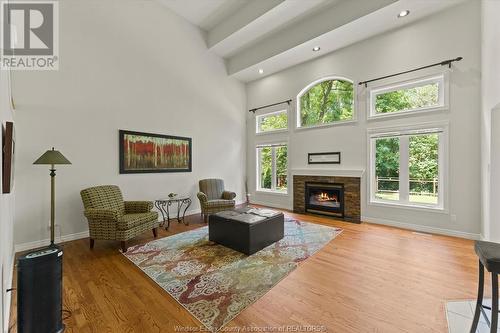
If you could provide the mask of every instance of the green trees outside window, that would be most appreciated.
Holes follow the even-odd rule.
[[[263,147],[258,149],[259,153],[260,173],[260,189],[272,189],[272,147]]]
[[[375,191],[375,196],[377,199],[394,200],[399,200],[399,183],[400,157],[399,138],[382,138],[376,140],[375,147],[376,151],[375,166],[375,174],[377,187]]]
[[[313,86],[299,96],[299,127],[307,127],[327,124],[339,121],[349,120],[353,119],[354,100],[354,88],[353,83],[345,80],[337,79],[333,79],[323,81]]]
[[[421,79],[406,83],[404,83],[391,87],[386,87],[376,88],[370,91],[371,106],[370,115],[373,116],[403,112],[409,112],[430,109],[434,109],[441,108],[446,106],[444,89],[446,88],[444,74],[439,76]]]
[[[281,191],[287,191],[287,173],[288,175],[287,167],[287,146],[283,146],[275,148],[276,160],[276,190]]]
[[[257,133],[269,132],[277,130],[288,129],[288,114],[286,110],[282,110],[284,111],[280,111],[262,115],[256,116],[257,126]]]
[[[287,145],[278,145],[276,146],[265,146],[257,148],[257,152],[259,171],[259,180],[258,189],[282,192],[287,192],[287,177],[288,173],[287,168],[288,161],[287,160]]]
[[[407,110],[418,109],[435,106],[439,104],[439,87],[438,83],[434,83],[406,89],[397,90],[376,95],[375,104],[375,109],[377,114],[398,112]]]
[[[415,135],[409,137],[409,189],[410,193],[409,198],[410,202],[434,204],[438,204],[438,188],[439,184],[438,180],[439,176],[438,170],[439,162],[439,136],[436,134],[430,134],[428,135]]]
[[[375,139],[375,163],[374,198],[387,201],[403,201],[413,204],[436,205],[439,203],[439,133],[431,133],[429,134],[423,134],[405,135],[387,138],[379,138]],[[402,172],[403,168],[407,170],[402,178]],[[402,161],[408,161],[402,166]],[[401,193],[406,193],[403,197]]]

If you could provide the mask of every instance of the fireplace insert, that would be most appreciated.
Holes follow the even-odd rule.
[[[315,183],[307,182],[305,185],[305,208],[307,212],[321,214],[343,218],[344,216],[344,188],[343,184],[327,183]]]

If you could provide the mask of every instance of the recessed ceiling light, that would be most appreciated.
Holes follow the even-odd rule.
[[[402,11],[398,14],[398,18],[400,18],[408,16],[410,13],[410,11],[408,10],[404,10]]]
[[[259,74],[263,74],[264,72],[264,70],[262,69],[260,69],[258,70]]]
[[[312,50],[316,52],[320,50],[321,48],[319,46],[315,46],[315,48],[314,46]]]

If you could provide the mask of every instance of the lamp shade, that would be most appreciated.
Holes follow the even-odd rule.
[[[53,147],[52,149],[47,151],[36,160],[33,164],[46,164],[50,165],[63,164],[71,164],[71,162],[63,155],[57,150],[56,149],[55,151]]]

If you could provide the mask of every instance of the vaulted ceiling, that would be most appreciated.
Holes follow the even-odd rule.
[[[336,50],[359,41],[402,26],[460,3],[465,0],[157,0],[201,29],[206,37],[207,48],[225,59],[228,74],[244,82],[251,81]],[[410,16],[398,18],[398,14],[404,10],[410,10]],[[312,51],[315,46],[321,47],[319,51]]]

